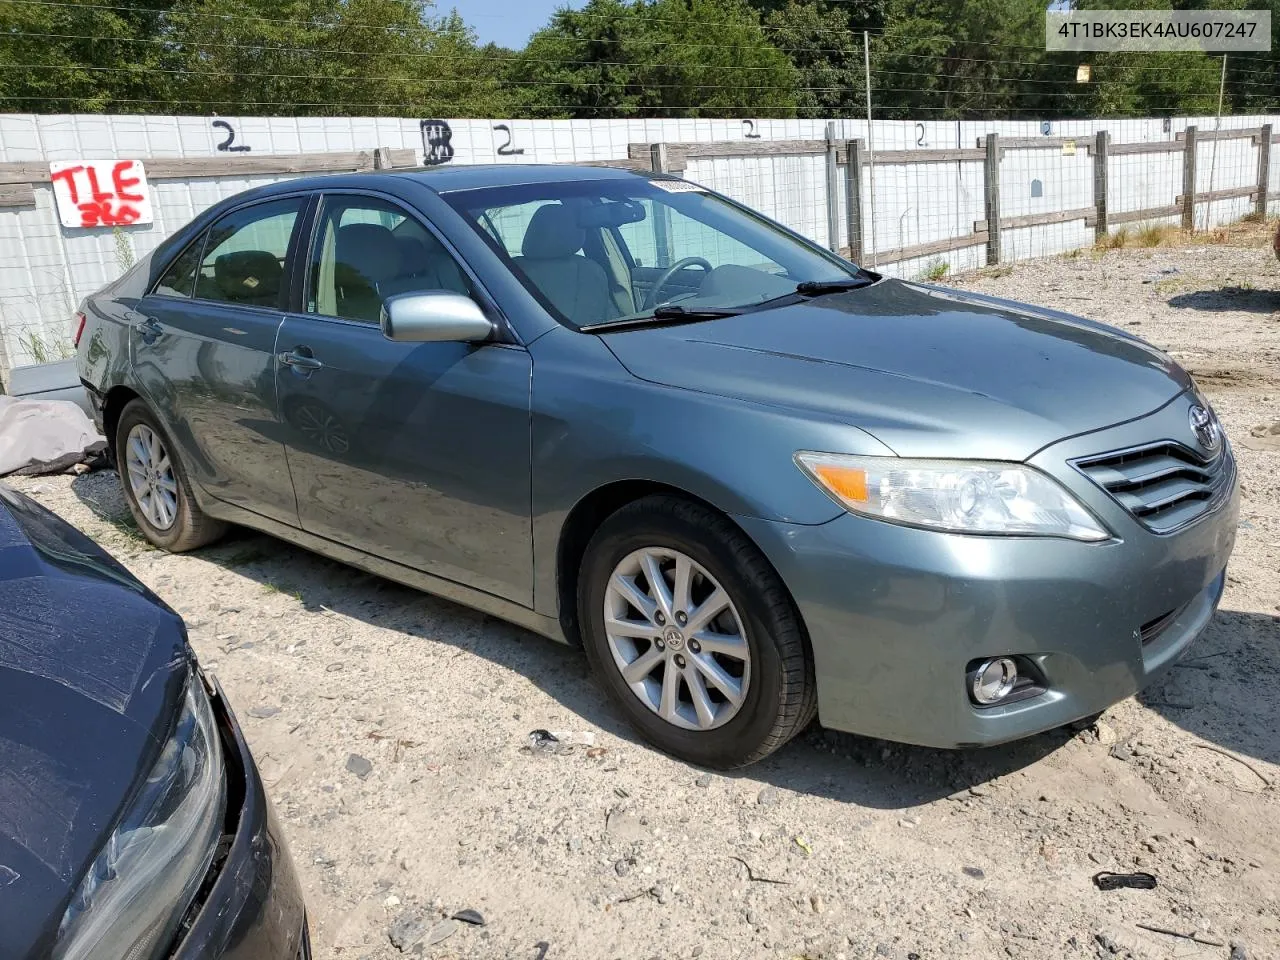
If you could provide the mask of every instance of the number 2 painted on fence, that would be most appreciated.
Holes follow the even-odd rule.
[[[251,150],[251,147],[247,145],[233,145],[236,138],[236,132],[230,123],[224,120],[216,120],[211,122],[212,127],[226,130],[227,135],[225,140],[217,144],[216,149],[222,152],[246,152]]]
[[[510,128],[507,124],[497,124],[492,128],[496,131],[504,131],[507,135],[507,141],[497,148],[497,155],[502,156],[524,155],[524,148],[512,148],[513,134]]]

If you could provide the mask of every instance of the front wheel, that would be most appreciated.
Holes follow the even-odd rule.
[[[703,506],[674,497],[654,496],[631,503],[607,519],[588,543],[579,580],[579,615],[586,652],[595,672],[639,734],[664,751],[701,766],[728,768],[749,764],[778,749],[809,723],[816,711],[815,681],[803,627],[786,588],[755,545],[725,517]]]

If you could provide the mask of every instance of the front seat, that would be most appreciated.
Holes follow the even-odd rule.
[[[279,305],[279,297],[283,276],[283,269],[279,260],[270,252],[258,250],[245,250],[219,255],[214,262],[214,281],[220,294],[215,298],[248,305],[275,307]]]
[[[382,292],[386,296],[397,293],[444,290],[469,296],[471,292],[470,287],[460,268],[442,244],[433,236],[428,234],[421,236],[396,236],[402,255],[401,277],[391,283],[385,285]]]
[[[334,279],[338,316],[378,324],[384,298],[394,291],[386,288],[401,273],[401,249],[390,229],[378,224],[354,223],[339,227],[336,239]]]
[[[531,219],[522,242],[522,255],[513,261],[555,308],[576,325],[605,321],[618,316],[617,307],[610,295],[607,276],[603,268],[593,260],[578,254],[585,242],[585,230],[578,223],[572,210],[558,203],[550,203],[537,209]]]

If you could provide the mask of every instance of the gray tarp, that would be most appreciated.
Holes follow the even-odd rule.
[[[0,475],[59,473],[78,463],[91,459],[105,450],[106,443],[84,411],[73,402],[56,400],[39,401],[0,396]]]

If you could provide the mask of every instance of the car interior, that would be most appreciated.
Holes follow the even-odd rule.
[[[658,304],[677,303],[705,306],[762,300],[794,291],[794,282],[787,280],[784,267],[712,226],[681,215],[683,234],[672,236],[670,222],[660,227],[651,222],[655,210],[667,211],[649,201],[575,197],[477,212],[480,225],[511,257],[512,265],[547,302],[575,326],[641,315]],[[696,250],[707,256],[683,256]],[[519,236],[518,254],[512,247]]]
[[[438,240],[415,220],[396,216],[382,218],[399,220],[393,227],[383,222],[346,222],[348,212],[368,213],[348,210],[332,215],[322,237],[316,268],[314,313],[378,324],[385,299],[397,294],[443,290],[470,296],[471,286],[458,264]]]

